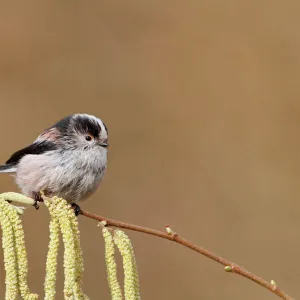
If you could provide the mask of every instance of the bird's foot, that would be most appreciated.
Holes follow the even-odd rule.
[[[73,202],[72,201],[71,206],[73,209],[76,217],[77,216],[80,214],[81,210],[80,206],[77,204]]]
[[[33,192],[33,196],[35,203],[32,205],[34,206],[37,211],[39,208],[38,202],[44,202],[43,198],[42,197],[40,192]]]

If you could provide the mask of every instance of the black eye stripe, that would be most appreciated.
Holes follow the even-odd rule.
[[[74,131],[74,130],[80,133],[85,134],[89,134],[93,136],[95,138],[99,138],[101,132],[105,127],[106,133],[107,134],[108,134],[108,130],[106,125],[103,122],[103,128],[99,123],[95,117],[95,119],[86,115],[82,114],[82,115],[78,114],[66,117],[55,124],[50,128],[56,128],[61,132],[63,136],[68,135],[72,135]]]
[[[94,137],[99,137],[101,130],[100,124],[95,120],[92,119],[84,116],[77,116],[74,121],[74,129],[79,132],[84,134],[87,133],[91,134]]]

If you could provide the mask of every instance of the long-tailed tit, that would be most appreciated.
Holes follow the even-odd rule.
[[[0,165],[0,173],[15,173],[16,182],[24,194],[37,200],[39,199],[39,192],[43,191],[46,196],[51,197],[55,195],[63,198],[70,202],[76,202],[84,199],[94,192],[100,183],[104,175],[107,163],[108,132],[104,123],[99,119],[94,116],[86,114],[74,114],[63,119],[44,131],[32,144],[14,153],[8,160],[5,165]]]

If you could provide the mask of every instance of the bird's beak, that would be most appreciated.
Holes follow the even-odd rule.
[[[99,144],[100,146],[105,148],[109,147],[109,144],[106,142],[100,142]]]

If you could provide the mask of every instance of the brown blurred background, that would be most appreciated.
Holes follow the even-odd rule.
[[[299,86],[300,64],[300,5],[298,1],[210,1],[206,0],[190,1],[54,1],[2,1],[0,11],[0,91],[1,115],[0,122],[1,144],[0,161],[4,162],[12,152],[33,141],[40,132],[62,117],[77,112],[87,112],[101,117],[109,127],[110,145],[108,170],[100,190],[82,205],[87,210],[109,217],[155,228],[163,228],[167,223],[186,238],[240,264],[268,280],[274,279],[285,290],[295,297],[299,297],[300,253],[299,225],[300,195],[299,179],[300,175],[299,142],[300,118]],[[189,250],[170,242],[137,233],[130,233],[135,248],[140,275],[142,299],[276,299],[274,295],[251,282],[224,272],[223,267]],[[109,299],[103,255],[103,242],[100,230],[95,221],[79,217],[85,261],[84,291],[93,299]],[[30,273],[29,282],[31,289],[43,296],[43,281],[48,239],[48,212],[43,206],[39,211],[28,209],[23,217],[28,249]],[[11,176],[0,175],[0,191],[18,191]],[[59,267],[58,299],[62,299],[63,269]],[[0,298],[4,295],[4,271],[1,263]]]

